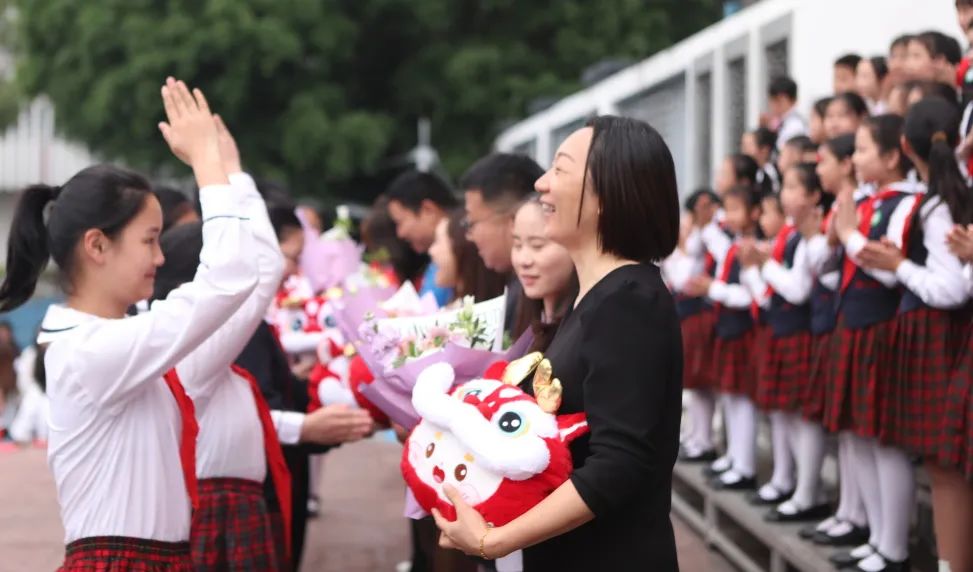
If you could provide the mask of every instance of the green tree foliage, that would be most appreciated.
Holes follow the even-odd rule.
[[[155,168],[171,160],[155,129],[162,116],[158,93],[164,77],[170,73],[202,87],[235,132],[252,170],[280,177],[302,192],[324,194],[325,188],[341,190],[365,180],[415,144],[415,121],[420,115],[432,118],[433,141],[450,173],[456,175],[490,147],[503,121],[525,116],[527,103],[538,97],[561,97],[579,88],[581,71],[606,57],[638,59],[664,48],[719,18],[720,0],[561,0],[557,2],[528,2],[512,0],[97,0],[18,0],[19,83],[29,95],[44,93],[56,104],[58,128],[107,157],[116,157],[141,168]]]

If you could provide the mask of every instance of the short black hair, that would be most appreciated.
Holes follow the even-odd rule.
[[[444,210],[449,210],[458,206],[458,201],[449,186],[443,179],[432,173],[411,170],[401,174],[393,180],[385,194],[389,201],[395,201],[414,212],[419,212],[423,202],[427,200],[432,202]]]
[[[544,170],[531,158],[525,155],[505,153],[492,153],[476,161],[460,179],[459,187],[464,191],[475,191],[481,193],[484,203],[493,206],[510,206],[518,204],[535,192],[534,183],[544,174]]]
[[[834,62],[834,67],[843,67],[850,68],[854,72],[862,58],[859,55],[851,53],[852,54],[847,54],[840,57]]]
[[[285,234],[289,230],[302,231],[303,227],[293,208],[285,206],[272,206],[268,208],[268,213],[272,226],[279,241],[284,239]]]
[[[955,106],[959,106],[959,93],[955,86],[947,83],[936,81],[920,81],[913,84],[909,90],[909,94],[914,90],[919,89],[923,99],[930,97],[938,97],[950,103]]]
[[[895,38],[892,42],[890,46],[890,52],[898,47],[906,47],[911,40],[915,37],[911,34],[904,34]]]
[[[784,146],[792,147],[802,153],[816,151],[818,146],[806,135],[797,135],[786,141]]]
[[[841,101],[856,115],[861,118],[868,117],[869,113],[868,106],[864,99],[857,93],[849,91],[837,94],[829,101],[829,106],[836,101]]]
[[[690,211],[694,210],[697,204],[701,198],[705,197],[709,198],[712,203],[717,204],[721,204],[720,198],[712,189],[706,188],[699,188],[687,197],[684,204],[685,210]]]
[[[589,177],[585,177],[585,184],[590,180],[601,207],[598,219],[598,232],[601,249],[620,258],[644,263],[661,260],[673,252],[678,241],[680,220],[677,182],[673,158],[667,145],[659,133],[647,123],[636,119],[613,116],[602,116],[591,119],[586,125],[594,130],[586,162]]]
[[[751,132],[754,136],[758,148],[764,149],[769,148],[773,149],[776,145],[777,139],[777,133],[766,127],[759,127]]]
[[[917,35],[912,40],[922,43],[929,53],[931,57],[935,59],[941,57],[947,60],[951,65],[958,65],[962,59],[962,49],[958,41],[952,37],[935,30],[931,30]]]
[[[769,84],[768,91],[768,95],[771,97],[775,97],[781,95],[785,96],[792,100],[796,100],[798,95],[798,87],[796,83],[792,78],[784,76],[780,76],[772,79]]]
[[[830,104],[833,98],[830,96],[826,96],[815,101],[813,108],[813,112],[817,114],[819,117],[823,118],[825,117],[827,108]]]
[[[163,231],[167,230],[178,220],[194,209],[193,201],[189,197],[179,190],[172,187],[157,185],[153,187],[153,192],[159,200],[163,214]]]

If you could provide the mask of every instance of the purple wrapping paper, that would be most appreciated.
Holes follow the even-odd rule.
[[[335,318],[338,327],[347,340],[355,341],[359,339],[358,329],[368,313],[373,313],[378,317],[384,317],[384,313],[380,308],[380,304],[393,295],[397,289],[390,287],[376,287],[362,288],[354,293],[346,293],[336,304]]]
[[[309,225],[300,209],[297,209],[297,215],[303,226],[305,237],[305,246],[301,254],[300,263],[301,270],[311,283],[315,292],[321,292],[330,288],[341,285],[344,280],[359,269],[364,249],[350,239],[342,239],[324,238],[314,228]]]
[[[360,388],[361,394],[390,417],[392,421],[411,431],[420,420],[412,405],[412,390],[419,374],[427,367],[436,363],[446,362],[453,366],[456,373],[456,385],[464,383],[483,375],[488,367],[497,361],[509,361],[524,356],[533,341],[533,333],[528,329],[506,352],[500,353],[468,348],[448,343],[443,350],[410,362],[381,374],[375,374],[375,381]],[[371,368],[369,360],[362,352],[362,357]],[[372,369],[373,373],[381,370]]]

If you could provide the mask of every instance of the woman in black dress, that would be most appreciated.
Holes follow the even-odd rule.
[[[481,516],[449,490],[459,518],[453,523],[436,514],[442,545],[492,559],[524,548],[524,571],[607,570],[678,570],[670,513],[671,473],[677,455],[681,402],[681,334],[673,302],[655,263],[671,253],[678,239],[679,211],[674,165],[670,152],[659,134],[646,123],[626,118],[599,117],[569,136],[559,148],[551,168],[536,184],[545,208],[545,234],[569,250],[577,270],[580,288],[573,310],[564,320],[546,354],[564,387],[560,413],[586,412],[591,434],[571,445],[575,470],[569,480],[535,508],[503,527],[490,528]]]

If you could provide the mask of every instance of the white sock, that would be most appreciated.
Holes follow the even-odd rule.
[[[803,508],[807,508],[817,505],[820,501],[820,477],[825,449],[825,439],[823,427],[819,424],[811,422],[795,415],[793,426],[797,435],[796,441],[797,483],[793,497],[794,503]]]
[[[688,410],[691,427],[690,441],[699,453],[708,451],[714,448],[712,434],[712,427],[715,404],[712,392],[705,390],[691,390]]]
[[[753,477],[756,473],[756,409],[753,403],[745,396],[732,396],[731,416],[731,425],[733,429],[730,449],[735,471],[745,477]]]
[[[850,551],[850,555],[854,558],[863,559],[875,554],[875,548],[870,544],[861,545]]]
[[[732,466],[734,459],[733,457],[734,453],[733,445],[736,441],[736,424],[733,422],[734,418],[734,396],[730,394],[720,394],[719,399],[722,409],[722,419],[725,435],[725,448],[726,452],[724,456],[730,460],[730,466]],[[718,467],[714,466],[714,470],[726,470],[727,467]]]
[[[790,444],[789,430],[790,426],[788,414],[782,411],[772,411],[769,415],[770,420],[773,462],[773,473],[770,483],[777,491],[785,493],[794,490],[794,461]]]
[[[853,443],[855,438],[852,432],[844,431],[839,434],[838,458],[840,481],[840,503],[836,515],[842,520],[863,528],[868,524],[855,469],[855,455]]]
[[[841,522],[836,516],[831,516],[816,525],[815,530],[818,532],[822,532],[826,533]]]
[[[873,553],[858,563],[857,570],[865,572],[880,572],[886,568],[886,560],[878,553]]]
[[[878,447],[876,441],[872,439],[865,439],[855,435],[852,442],[852,447],[854,454],[853,465],[861,496],[864,504],[868,524],[870,528],[869,544],[877,547],[880,540],[883,523],[882,505],[879,487],[876,451]]]
[[[876,450],[878,474],[878,482],[881,498],[883,523],[881,537],[877,546],[880,553],[890,560],[898,562],[907,559],[909,552],[908,540],[915,495],[915,479],[914,470],[905,452],[898,448],[879,446]]]

